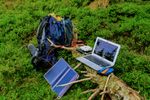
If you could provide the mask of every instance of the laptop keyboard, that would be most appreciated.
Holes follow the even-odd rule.
[[[95,57],[91,55],[83,57],[94,63],[101,66],[109,66],[109,65],[105,63],[99,59],[98,59]]]

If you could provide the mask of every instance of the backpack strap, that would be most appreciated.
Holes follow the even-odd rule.
[[[49,16],[47,16],[43,18],[37,30],[37,35],[38,47],[39,51],[38,49],[38,55],[40,55],[45,52],[41,51],[43,50],[45,44],[43,43],[45,43],[46,35],[46,31],[45,31],[48,24]]]
[[[41,42],[40,40],[41,46],[43,44],[45,39],[45,33],[46,35],[45,30],[46,23],[43,27],[42,37],[41,38]]]
[[[37,32],[37,36],[38,44],[40,44],[42,37],[44,38],[44,36],[42,36],[43,34],[43,28],[45,28],[48,23],[49,17],[50,16],[47,16],[43,18],[39,26],[38,27]],[[44,30],[45,32],[45,29]]]

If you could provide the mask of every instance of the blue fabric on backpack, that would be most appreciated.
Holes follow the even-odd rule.
[[[52,38],[50,39],[56,44],[64,45],[66,46],[70,46],[71,44],[71,42],[73,38],[73,26],[71,20],[67,18],[68,19],[64,19],[64,17],[62,21],[58,21],[53,17],[51,16],[49,20],[49,30],[50,28],[49,33],[48,35]]]
[[[50,26],[49,24],[50,31],[48,35],[50,35],[52,40],[54,41],[52,42],[55,42],[59,39],[62,34],[60,34],[64,32],[63,31],[61,26],[61,22],[57,21],[56,20],[54,17],[50,17],[49,22]]]

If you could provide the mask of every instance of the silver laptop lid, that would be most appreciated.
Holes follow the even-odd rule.
[[[104,39],[99,37],[98,36],[94,45],[94,47],[92,53],[93,54],[103,60],[110,64],[112,66],[115,64],[116,60],[117,57],[120,49],[120,45]]]

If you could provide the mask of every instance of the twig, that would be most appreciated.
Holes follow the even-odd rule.
[[[98,89],[91,89],[89,90],[84,91],[80,94],[85,94],[89,92],[94,92]]]
[[[136,99],[137,100],[141,100],[140,97],[138,97],[134,92],[133,94]]]
[[[74,68],[74,70],[78,68],[82,63],[78,63]]]
[[[106,88],[111,75],[111,73],[107,78],[103,91],[104,93],[106,90]],[[106,94],[102,94],[101,100],[104,100],[104,95]]]
[[[87,71],[82,71],[80,72],[84,74],[85,73],[86,75]]]
[[[66,47],[62,45],[55,45],[48,37],[47,39],[48,41],[51,45],[52,46],[56,48],[60,48],[72,51],[77,49],[75,48],[77,47]]]
[[[98,95],[101,95],[111,92],[109,91],[104,91],[106,92],[102,92]]]
[[[96,75],[91,73],[87,73],[88,76],[96,77]]]
[[[83,82],[84,81],[91,80],[91,78],[85,78],[80,80],[79,80],[68,83],[59,85],[55,86],[57,87],[70,85],[76,83]]]
[[[88,99],[88,100],[92,100],[92,98],[94,98],[100,91],[99,87]]]
[[[95,77],[95,75],[91,74],[86,74],[83,76],[88,77]]]
[[[63,46],[60,48],[68,50],[72,51],[77,49],[75,48],[77,47],[67,47]]]

